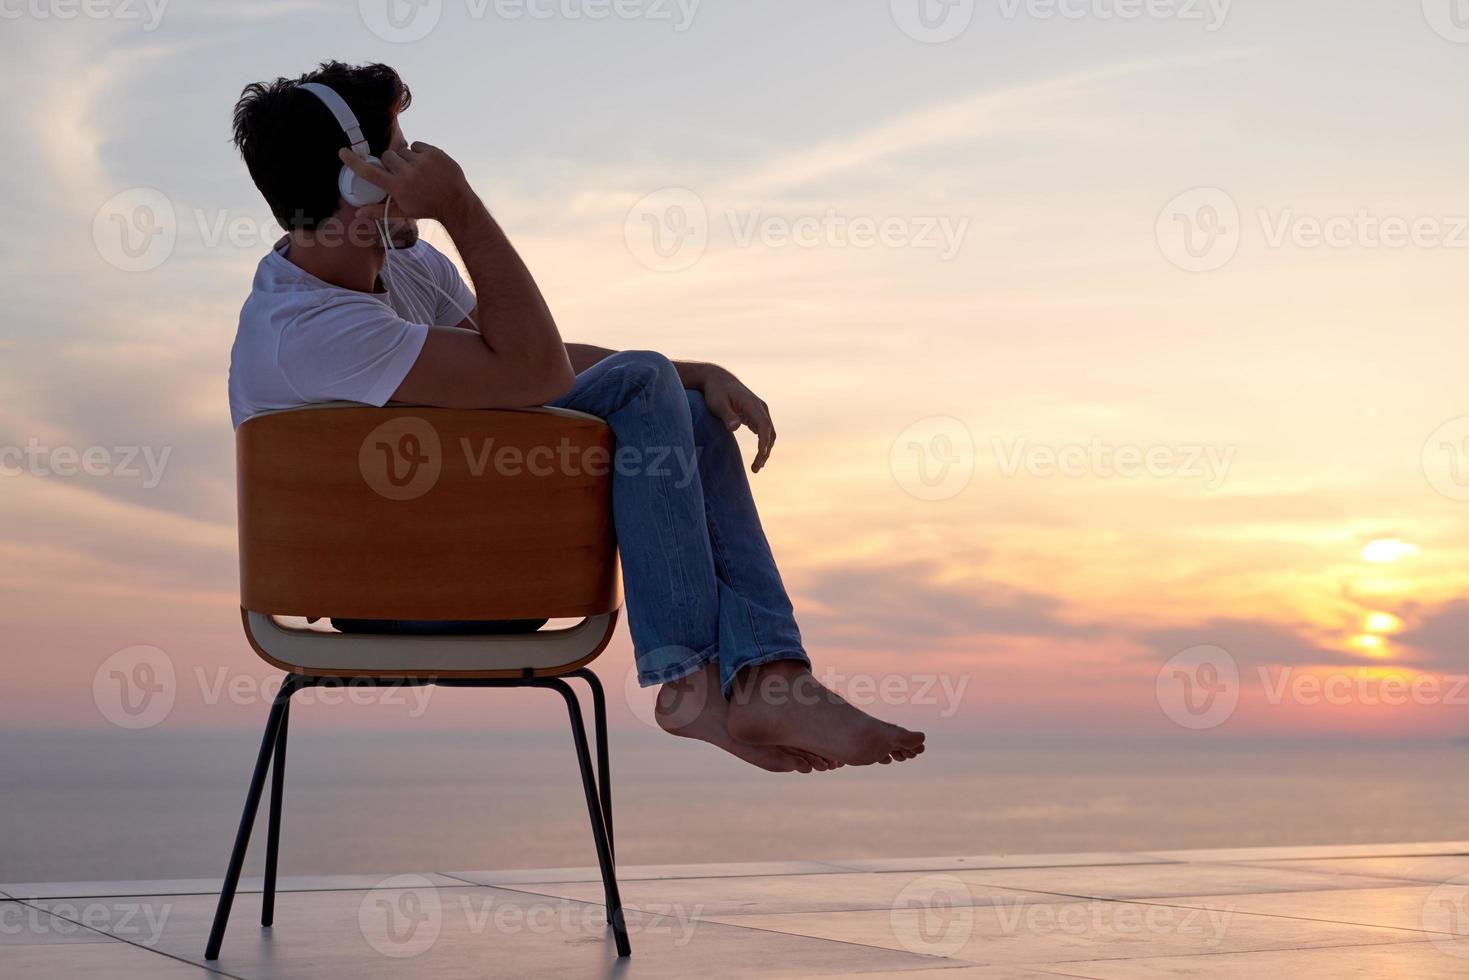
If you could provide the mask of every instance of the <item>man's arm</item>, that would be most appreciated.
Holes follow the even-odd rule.
[[[677,360],[673,363],[685,388],[701,392],[711,413],[722,420],[732,432],[744,424],[758,436],[757,453],[751,468],[756,473],[762,469],[774,445],[776,435],[766,403],[745,386],[733,373],[713,363]],[[576,372],[581,373],[617,351],[589,344],[567,343],[565,347],[568,360]]]
[[[343,150],[342,161],[369,181],[388,190],[400,215],[412,218],[431,218],[443,223],[467,267],[477,300],[468,320],[477,327],[473,332],[449,327],[430,327],[421,353],[393,396],[398,401],[457,408],[525,407],[553,400],[570,388],[575,377],[553,318],[532,276],[509,241],[467,182],[461,169],[448,155],[426,143],[414,143],[411,148],[386,151],[380,169]],[[374,206],[359,211],[359,217],[372,218],[380,209]]]

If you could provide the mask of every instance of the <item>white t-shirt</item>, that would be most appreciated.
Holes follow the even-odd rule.
[[[380,407],[390,399],[418,357],[430,326],[454,326],[473,312],[475,298],[449,259],[422,240],[407,248],[391,251],[379,282],[382,292],[366,293],[335,286],[313,276],[284,257],[285,243],[280,244],[260,261],[250,294],[242,309],[232,353],[228,387],[232,421],[235,428],[255,413],[335,400],[359,402]]]

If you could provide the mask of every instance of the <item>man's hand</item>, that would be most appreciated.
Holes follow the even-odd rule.
[[[459,165],[444,151],[423,142],[415,142],[409,147],[387,150],[382,156],[382,168],[367,162],[345,147],[339,153],[339,157],[346,166],[370,183],[388,191],[398,217],[433,219],[447,225],[463,211],[466,203],[474,196]],[[381,218],[383,207],[379,204],[365,206],[357,211],[358,216]]]
[[[415,361],[393,394],[394,401],[457,408],[525,407],[553,401],[571,388],[575,378],[552,314],[528,269],[501,229],[468,184],[459,165],[445,153],[427,144],[418,143],[385,151],[382,168],[368,164],[346,151],[339,156],[353,172],[391,193],[397,213],[405,218],[427,218],[439,221],[448,232],[470,275],[476,303],[465,319],[476,328],[477,335],[447,326],[431,326]],[[378,219],[386,209],[380,205],[357,209],[359,219]]]
[[[697,386],[702,392],[709,411],[724,422],[731,431],[737,430],[742,423],[758,436],[757,453],[752,464],[752,472],[759,473],[768,459],[776,439],[776,433],[766,403],[728,371],[713,365],[705,365]]]

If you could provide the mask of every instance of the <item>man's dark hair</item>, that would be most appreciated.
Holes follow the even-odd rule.
[[[298,78],[253,83],[245,87],[233,111],[234,140],[258,189],[264,195],[276,218],[286,230],[313,230],[336,210],[338,202],[337,178],[342,166],[337,152],[350,144],[329,109],[316,96],[297,87],[304,82],[319,82],[335,90],[354,112],[374,157],[386,152],[394,119],[410,105],[411,93],[393,68],[382,64],[351,66],[333,60]]]

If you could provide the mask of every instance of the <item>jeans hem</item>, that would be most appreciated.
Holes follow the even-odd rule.
[[[641,687],[648,687],[678,680],[699,670],[709,663],[716,660],[719,654],[718,645],[714,644],[679,663],[653,671],[638,670],[638,682]]]

